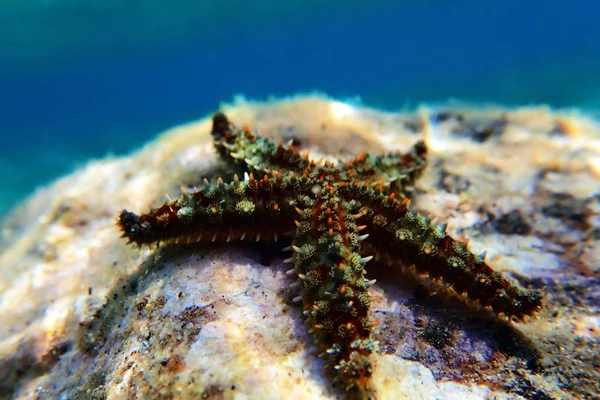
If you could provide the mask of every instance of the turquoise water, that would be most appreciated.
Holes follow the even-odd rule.
[[[165,128],[209,113],[238,93],[255,99],[317,90],[338,97],[359,97],[368,105],[390,109],[456,98],[466,101],[489,102],[512,105],[547,103],[555,107],[582,107],[594,112],[600,104],[600,25],[596,21],[600,6],[590,0],[556,1],[491,0],[484,2],[462,0],[396,1],[301,1],[275,2],[219,1],[127,2],[112,0],[85,2],[65,0],[23,2],[6,0],[0,7],[0,119],[2,123],[0,157],[1,190],[0,213],[7,211],[37,187],[94,158],[131,151]]]

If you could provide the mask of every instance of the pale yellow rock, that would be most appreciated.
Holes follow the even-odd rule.
[[[128,248],[113,223],[122,208],[140,212],[178,193],[181,186],[191,187],[225,169],[211,146],[209,118],[172,129],[128,157],[95,161],[39,191],[5,219],[0,248],[0,395],[22,398],[85,398],[332,399],[345,397],[326,374],[298,308],[291,301],[295,294],[280,255],[275,253],[269,266],[262,265],[260,252],[242,243],[224,247],[189,248],[175,251]],[[437,292],[424,298],[416,283],[368,265],[368,277],[375,276],[373,318],[379,322],[375,336],[381,347],[373,382],[378,399],[465,399],[520,398],[517,392],[533,396],[535,389],[552,398],[574,398],[597,395],[598,372],[589,367],[599,361],[598,315],[598,276],[600,211],[598,169],[600,128],[593,120],[578,114],[555,112],[544,107],[515,110],[465,108],[454,111],[464,117],[435,122],[437,110],[424,107],[413,114],[385,113],[316,96],[305,96],[265,104],[240,100],[223,108],[237,125],[248,124],[281,141],[298,140],[315,158],[346,159],[365,150],[375,153],[407,149],[417,140],[424,137],[430,149],[430,165],[416,185],[415,207],[440,223],[447,222],[451,235],[471,238],[470,248],[478,252],[488,248],[488,261],[497,271],[521,275],[523,283],[546,287],[546,307],[537,318],[510,327],[474,323],[467,312],[441,301]],[[500,344],[509,336],[521,350],[532,343],[539,353],[540,372]],[[505,129],[480,142],[460,134],[501,119]]]

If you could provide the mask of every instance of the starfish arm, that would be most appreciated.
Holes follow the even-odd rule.
[[[526,316],[534,314],[541,308],[541,297],[540,292],[525,290],[513,284],[499,273],[495,272],[484,260],[485,254],[478,256],[469,251],[466,244],[455,240],[445,233],[445,227],[438,227],[418,213],[408,208],[409,200],[397,201],[394,195],[389,196],[383,193],[381,188],[372,188],[348,183],[342,193],[346,199],[360,202],[363,206],[362,213],[370,218],[369,239],[366,244],[378,249],[379,254],[387,254],[392,260],[401,260],[404,265],[414,265],[418,274],[427,275],[433,280],[439,280],[448,285],[458,294],[467,296],[471,300],[477,302],[483,307],[489,307],[497,314],[503,313],[508,316],[521,320]]]
[[[240,180],[236,177],[230,185],[219,180],[215,185],[206,182],[196,193],[189,193],[183,189],[183,194],[179,199],[167,202],[141,216],[123,209],[116,223],[129,241],[139,245],[159,244],[163,242],[172,243],[189,243],[193,242],[212,243],[227,242],[236,239],[276,240],[279,235],[288,234],[292,227],[298,190],[302,190],[302,182],[293,174],[287,177],[277,172],[271,179],[265,175],[263,179],[255,180],[253,174],[246,175],[244,180]]]
[[[309,160],[308,154],[301,156],[299,148],[291,146],[285,146],[265,137],[252,132],[249,128],[239,129],[229,122],[226,116],[221,113],[216,113],[213,117],[213,128],[211,133],[213,138],[215,147],[221,157],[238,165],[243,171],[254,172],[258,175],[279,171],[285,174],[291,172],[301,173],[309,167],[315,167],[314,161]]]
[[[364,153],[353,160],[343,165],[343,176],[349,180],[367,181],[371,184],[381,184],[386,187],[390,187],[390,191],[399,195],[419,177],[427,164],[426,158],[427,148],[423,141],[418,141],[411,149],[408,153],[393,153],[381,156],[372,156]]]
[[[343,382],[347,390],[354,390],[364,393],[369,391],[369,381],[374,366],[371,356],[377,349],[377,343],[371,339],[371,331],[374,324],[369,320],[370,304],[368,288],[372,283],[364,278],[364,265],[371,257],[363,258],[358,254],[360,241],[359,230],[352,217],[356,204],[342,202],[330,187],[326,186],[321,194],[315,199],[306,195],[301,198],[300,217],[296,223],[297,227],[292,247],[294,254],[293,259],[303,290],[304,313],[321,352],[333,366],[338,379]]]

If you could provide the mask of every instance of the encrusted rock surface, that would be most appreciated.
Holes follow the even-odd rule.
[[[35,194],[3,222],[0,249],[0,396],[26,398],[149,398],[264,399],[343,398],[343,392],[326,377],[299,310],[290,300],[295,296],[278,248],[235,243],[225,247],[136,250],[120,239],[113,220],[122,208],[140,211],[163,202],[165,192],[176,196],[178,186],[194,186],[203,178],[230,177],[226,167],[216,157],[210,141],[209,118],[171,130],[129,157],[94,162]],[[530,287],[544,288],[546,308],[536,317],[518,325],[493,321],[440,292],[432,295],[422,287],[427,282],[394,273],[375,263],[368,265],[368,276],[379,280],[372,290],[380,347],[374,381],[380,399],[404,398],[513,399],[596,398],[600,391],[600,126],[581,115],[536,108],[511,110],[466,108],[423,109],[411,114],[384,113],[312,96],[266,104],[241,102],[223,108],[237,125],[247,124],[284,141],[292,139],[316,157],[348,157],[366,150],[375,153],[406,149],[416,140],[423,137],[430,148],[429,167],[416,185],[413,206],[438,221],[446,221],[451,235],[470,237],[473,251],[488,250],[488,264]]]

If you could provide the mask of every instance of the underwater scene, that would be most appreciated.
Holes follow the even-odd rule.
[[[0,399],[567,399],[600,399],[600,24],[596,21],[600,6],[591,1],[433,0],[144,1],[5,0],[0,6],[0,177]]]

